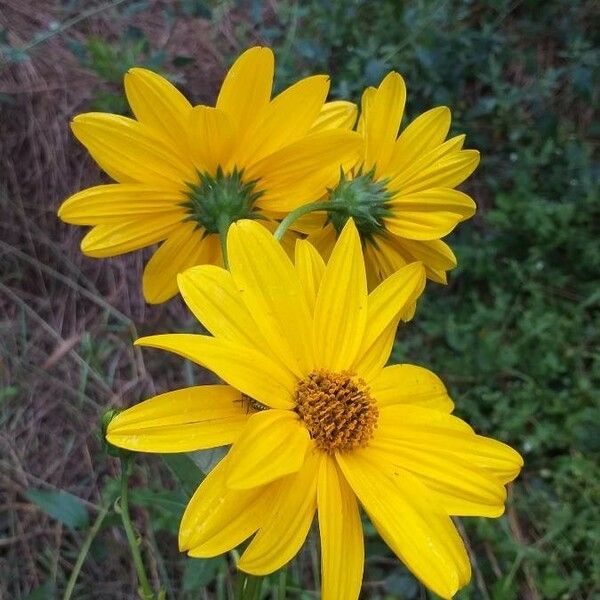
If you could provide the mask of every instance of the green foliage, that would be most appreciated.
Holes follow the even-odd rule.
[[[89,526],[89,519],[87,511],[81,500],[75,496],[65,491],[61,490],[56,491],[50,490],[28,489],[25,494],[28,500],[33,503],[50,516],[64,524],[71,529],[80,529]]]
[[[366,85],[376,85],[389,70],[398,70],[407,81],[409,118],[441,103],[452,108],[454,132],[467,132],[467,145],[483,152],[472,192],[479,206],[477,218],[460,226],[450,241],[460,260],[447,289],[430,282],[413,322],[401,329],[392,362],[413,362],[430,367],[447,381],[459,413],[481,432],[513,444],[525,456],[526,468],[514,487],[509,515],[497,521],[464,519],[483,583],[473,582],[459,597],[518,600],[532,587],[539,598],[586,598],[600,587],[600,483],[600,353],[600,205],[591,137],[599,127],[590,118],[591,106],[598,101],[597,81],[600,50],[586,24],[594,11],[592,2],[515,3],[508,1],[421,1],[412,3],[354,1],[342,2],[283,3],[278,7],[279,28],[258,20],[254,24],[278,51],[278,84],[280,88],[304,73],[331,72],[333,96],[358,98]],[[366,579],[384,579],[386,592],[406,599],[420,597],[419,589],[401,569],[381,572],[372,564],[366,571]],[[389,555],[383,546],[374,545],[369,555]]]
[[[536,2],[532,0],[419,0],[415,2],[347,0],[266,3],[237,0],[234,17],[221,29],[217,19],[226,19],[229,4],[183,0],[164,10],[167,21],[174,16],[215,18],[215,30],[226,31],[228,52],[234,35],[241,48],[261,40],[275,48],[279,89],[304,75],[319,72],[331,73],[332,96],[358,100],[365,86],[376,85],[389,70],[399,70],[408,87],[407,121],[423,110],[445,103],[452,109],[454,131],[467,133],[467,146],[482,151],[482,162],[470,191],[480,206],[475,220],[462,224],[449,240],[460,260],[447,288],[429,282],[415,319],[401,329],[392,360],[429,366],[447,382],[460,414],[480,432],[503,440],[521,450],[527,466],[512,489],[507,515],[497,520],[462,519],[476,563],[474,582],[456,597],[462,600],[578,599],[593,598],[600,588],[600,353],[600,207],[592,141],[600,129],[591,117],[591,107],[598,102],[599,45],[591,26],[596,4],[589,0]],[[124,114],[128,111],[122,91],[122,76],[134,65],[181,73],[197,57],[154,50],[142,29],[130,26],[113,36],[65,37],[79,63],[98,77],[90,109]],[[178,523],[186,502],[220,453],[164,455],[165,466],[139,460],[137,470],[149,484],[131,491],[132,512],[145,515],[151,534],[166,538],[165,548],[175,548]],[[369,522],[365,522],[367,556],[365,598],[426,598],[426,593],[392,555]],[[166,561],[167,578],[176,598],[227,597],[231,568],[228,557],[205,560],[177,557]],[[29,490],[26,497],[49,515],[83,534],[89,525],[87,511],[78,498],[62,491]],[[317,588],[318,568],[312,539],[306,551],[290,568],[287,585],[289,598],[313,598],[305,588]],[[86,335],[82,338],[81,398],[94,371],[102,372],[114,353],[114,341]],[[0,52],[5,63],[29,61],[28,53],[10,44],[7,32],[0,29]],[[103,479],[102,504],[112,507],[119,495],[119,482],[107,476]],[[89,553],[101,560],[110,555],[109,535],[99,535]],[[124,23],[149,3],[129,1],[118,10]],[[30,599],[52,597],[53,587],[46,583],[29,594]],[[18,393],[17,386],[0,389],[0,406]],[[119,528],[119,519],[111,513],[102,529]],[[36,43],[52,34],[53,25],[32,40]],[[10,96],[0,94],[0,103],[14,102]]]
[[[121,114],[128,114],[128,106],[122,91],[122,84],[125,73],[132,67],[145,67],[162,73],[166,62],[166,53],[161,50],[152,50],[149,40],[142,30],[133,26],[128,26],[117,40],[111,40],[96,36],[89,36],[84,43],[74,40],[68,41],[71,50],[82,66],[95,73],[102,82],[109,85],[97,90],[95,96],[90,105],[91,110]]]

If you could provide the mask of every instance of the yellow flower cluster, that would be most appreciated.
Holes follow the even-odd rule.
[[[251,539],[237,565],[244,572],[263,576],[282,567],[298,553],[317,514],[321,543],[322,599],[357,600],[362,584],[364,549],[360,506],[395,554],[432,592],[449,599],[471,579],[468,554],[451,518],[459,515],[495,517],[503,514],[507,484],[517,476],[523,463],[519,453],[502,443],[476,434],[468,424],[451,414],[454,406],[439,378],[426,369],[406,363],[386,366],[400,319],[411,317],[427,278],[442,283],[457,261],[442,238],[476,211],[472,198],[455,189],[478,166],[478,152],[463,149],[464,135],[448,138],[450,110],[440,106],[421,115],[400,132],[407,94],[402,77],[393,71],[377,87],[364,90],[360,114],[350,101],[326,102],[330,79],[321,75],[305,78],[271,99],[274,62],[272,51],[258,46],[243,53],[228,72],[214,107],[191,105],[167,80],[145,69],[131,69],[124,84],[135,119],[91,112],[74,118],[73,132],[116,183],[89,188],[64,201],[58,215],[69,223],[93,226],[82,242],[82,252],[95,257],[111,256],[162,242],[144,269],[143,290],[148,302],[165,302],[179,291],[190,310],[211,335],[167,334],[138,339],[137,344],[174,352],[216,373],[225,383],[190,387],[161,394],[118,414],[108,425],[107,441],[124,449],[148,452],[186,452],[232,444],[228,453],[200,485],[182,517],[179,547],[193,557],[212,557]]]

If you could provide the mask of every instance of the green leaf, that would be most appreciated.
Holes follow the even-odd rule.
[[[223,557],[215,557],[217,558],[203,559],[187,558],[183,578],[183,592],[189,592],[196,591],[210,584],[214,579],[219,567],[223,561]]]
[[[414,577],[410,574],[406,572],[405,573],[394,571],[384,581],[384,586],[386,591],[405,600],[410,600],[417,597],[419,590],[419,586]]]
[[[192,498],[191,497],[205,476],[205,475],[187,453],[177,453],[175,454],[162,454],[161,456],[163,461],[172,472],[182,486],[183,490],[188,498]]]
[[[71,529],[78,529],[87,527],[89,524],[89,516],[81,500],[77,497],[63,490],[56,491],[48,490],[28,489],[25,494],[28,500],[36,505],[48,515],[64,524]]]
[[[53,600],[55,597],[55,589],[51,582],[45,582],[45,583],[33,589],[28,595],[23,598],[23,600]]]

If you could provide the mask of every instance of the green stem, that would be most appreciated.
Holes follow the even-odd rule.
[[[121,517],[123,525],[129,545],[137,574],[138,580],[144,600],[153,600],[154,596],[143,562],[139,546],[130,516],[129,509],[128,485],[131,472],[131,465],[130,458],[128,457],[121,460],[121,496],[119,504]]]
[[[277,600],[285,600],[286,596],[287,584],[287,568],[285,567],[279,572],[279,578],[277,590]]]
[[[103,507],[100,511],[89,532],[81,548],[72,572],[70,576],[63,596],[63,600],[69,600],[74,590],[76,582],[92,543],[99,531],[109,510],[109,507]]]
[[[283,236],[292,223],[301,217],[311,212],[328,210],[332,210],[333,208],[330,202],[326,201],[319,201],[300,206],[289,213],[281,222],[274,233],[275,240],[281,240]]]
[[[220,217],[218,223],[219,235],[222,254],[224,267],[228,270],[229,266],[227,248],[227,237],[230,224],[229,219],[224,218]]]
[[[262,589],[263,577],[251,575],[238,571],[238,575],[235,590],[235,594],[234,596],[235,600],[259,600]]]
[[[246,587],[244,595],[244,600],[259,600],[262,589],[263,577],[257,576],[248,575],[246,578]]]

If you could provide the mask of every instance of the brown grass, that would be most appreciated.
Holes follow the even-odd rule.
[[[96,433],[100,416],[107,407],[128,405],[155,391],[140,352],[133,349],[134,323],[145,331],[163,331],[183,325],[189,317],[177,300],[158,308],[143,303],[139,284],[145,253],[98,261],[84,257],[77,248],[84,230],[60,224],[55,212],[63,198],[104,178],[70,134],[68,123],[72,116],[87,109],[89,102],[106,84],[80,66],[67,45],[68,40],[82,41],[91,34],[110,39],[132,24],[142,29],[155,49],[162,49],[169,57],[184,55],[198,59],[180,70],[183,91],[195,102],[213,101],[224,67],[223,55],[235,49],[234,16],[227,16],[216,33],[201,19],[180,16],[170,23],[165,17],[166,2],[148,1],[144,9],[128,18],[116,17],[116,8],[107,8],[29,49],[29,60],[12,64],[2,61],[0,76],[0,134],[1,205],[0,238],[0,374],[3,389],[0,404],[0,598],[22,598],[45,581],[62,591],[82,542],[83,534],[73,533],[40,512],[23,495],[27,488],[65,489],[84,500],[93,519],[98,510],[103,481],[116,472],[116,464],[101,455]],[[111,598],[134,597],[135,580],[122,531],[116,526],[103,539],[111,554],[107,560],[87,559],[75,597]],[[57,0],[0,0],[0,27],[8,31],[8,42],[14,49],[22,47],[56,22],[62,23],[82,12],[66,13]],[[155,369],[153,378],[163,390],[183,382],[180,364],[172,367],[160,356],[160,377]],[[139,476],[165,477],[154,461]],[[149,548],[155,573],[163,560],[156,548]],[[148,517],[142,511],[134,515],[142,532],[148,527]],[[101,4],[85,2],[86,10]]]

